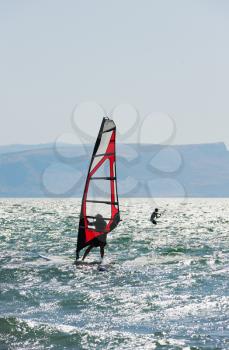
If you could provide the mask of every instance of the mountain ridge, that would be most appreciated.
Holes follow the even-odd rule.
[[[212,143],[181,145],[125,144],[117,144],[117,162],[118,184],[120,197],[229,197],[229,152],[223,142]],[[93,146],[89,144],[84,145],[54,144],[40,144],[38,145],[12,145],[0,146],[0,197],[81,197]]]

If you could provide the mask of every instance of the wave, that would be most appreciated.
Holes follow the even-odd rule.
[[[133,349],[149,349],[164,348],[178,350],[183,350],[187,342],[179,337],[177,339],[169,338],[165,338],[164,332],[158,331],[153,332],[152,328],[145,330],[144,326],[139,327],[136,334],[136,328],[121,326],[114,329],[104,329],[84,330],[81,328],[65,325],[58,325],[42,324],[35,321],[23,320],[13,317],[8,317],[4,318],[0,318],[0,350],[50,350],[88,350],[101,350],[106,348],[111,350],[120,349],[132,350]]]
[[[82,331],[70,326],[60,326],[45,324],[40,323],[28,320],[22,320],[18,318],[14,317],[7,317],[5,318],[0,318],[0,340],[2,345],[7,349],[33,350],[50,349],[83,349],[82,342],[85,332]]]

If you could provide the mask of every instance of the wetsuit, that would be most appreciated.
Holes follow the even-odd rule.
[[[99,236],[93,239],[90,243],[91,246],[96,247],[105,247],[106,245],[106,243],[107,233],[104,233]],[[95,226],[96,231],[100,232],[104,232],[106,228],[106,221],[102,218],[97,220],[92,224],[90,224]]]
[[[159,213],[154,211],[151,216],[150,220],[155,226],[157,223],[157,221],[155,219],[161,216],[160,215]]]

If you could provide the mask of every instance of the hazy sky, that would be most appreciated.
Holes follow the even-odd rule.
[[[52,142],[64,133],[71,131],[71,114],[75,105],[83,102],[94,101],[100,104],[108,111],[120,104],[127,103],[136,107],[139,111],[142,121],[148,113],[159,113],[156,118],[148,119],[142,127],[137,126],[142,142],[155,142],[155,134],[159,140],[170,136],[169,126],[160,122],[160,113],[169,114],[175,121],[176,131],[173,143],[194,143],[223,141],[229,143],[229,0],[89,0],[0,0],[0,134],[0,144],[21,143],[37,143]],[[119,126],[127,131],[133,125],[133,121],[125,106],[119,110]],[[84,129],[90,123],[92,131],[97,130],[99,123],[93,111],[79,123]],[[134,137],[125,141],[134,141]]]

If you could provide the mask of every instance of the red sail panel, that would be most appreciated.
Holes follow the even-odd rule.
[[[91,161],[87,177],[82,201],[77,246],[77,252],[89,244],[92,239],[99,236],[105,232],[108,233],[114,229],[120,220],[119,209],[119,205],[117,191],[116,162],[116,151],[115,147],[116,135],[116,127],[114,121],[107,118],[104,118],[102,122],[93,152]],[[95,218],[97,214],[101,215],[106,222],[106,228],[102,231],[96,230],[91,221]]]

